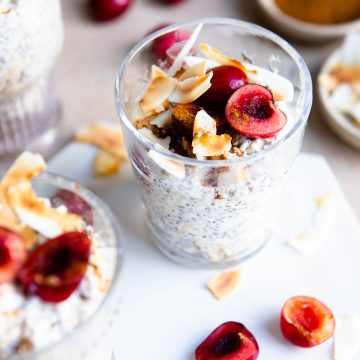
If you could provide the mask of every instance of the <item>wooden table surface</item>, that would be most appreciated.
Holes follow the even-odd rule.
[[[162,5],[154,0],[134,0],[133,6],[123,17],[111,22],[99,24],[90,21],[84,9],[86,0],[62,0],[66,34],[64,48],[55,69],[55,75],[59,92],[63,102],[63,139],[67,139],[78,125],[100,120],[119,121],[115,108],[113,92],[115,75],[122,60],[131,47],[146,33],[156,25],[166,22],[186,21],[202,17],[216,16],[237,18],[266,26],[253,0],[188,0],[177,6]],[[357,216],[360,220],[360,153],[350,148],[339,140],[327,127],[318,110],[316,95],[304,140],[302,151],[320,153],[326,157],[343,189]],[[339,41],[316,44],[302,44],[287,38],[303,56],[314,78],[325,58],[339,45]]]

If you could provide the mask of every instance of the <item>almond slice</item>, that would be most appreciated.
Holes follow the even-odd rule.
[[[178,81],[177,79],[170,77],[159,68],[153,64],[151,74],[151,80],[145,93],[140,101],[140,105],[142,110],[146,116],[151,114],[153,112],[167,100],[169,96],[173,91]]]
[[[81,142],[89,143],[97,146],[119,158],[125,160],[127,159],[127,155],[123,138],[122,130],[114,126],[98,124],[93,124],[80,129],[79,131],[75,136],[75,140]]]
[[[37,231],[41,234],[49,238],[55,237],[65,232],[81,230],[83,223],[81,216],[75,214],[63,213],[56,209],[46,205],[45,200],[38,198],[36,194],[32,188],[30,183],[26,182],[23,182],[19,184],[10,186],[6,195],[9,204],[21,221],[28,226]]]
[[[96,156],[94,164],[94,171],[96,175],[105,176],[109,176],[114,174],[117,173],[121,165],[122,160],[118,157],[117,157],[110,153],[102,149],[99,149]]]
[[[198,76],[201,77],[205,75],[207,70],[207,63],[205,60],[187,69],[179,78],[180,81],[190,78]]]
[[[240,281],[242,274],[241,269],[237,269],[233,270],[228,270],[221,273],[210,280],[206,284],[207,287],[216,299],[221,300],[227,297],[233,293],[236,289]]]
[[[184,59],[188,54],[194,45],[200,33],[203,26],[203,24],[198,24],[197,26],[179,53],[174,60],[172,65],[168,71],[168,75],[170,76],[174,76],[181,68],[183,64],[184,60]]]
[[[247,73],[248,71],[244,65],[239,61],[233,58],[231,58],[223,54],[218,50],[205,43],[203,43],[199,45],[199,47],[200,51],[207,57],[214,61],[215,61],[221,65],[228,65],[236,67],[243,71]]]
[[[170,102],[181,104],[190,103],[197,99],[211,87],[211,83],[210,81],[213,75],[213,72],[209,72],[209,73],[203,76],[197,76],[183,80],[178,82],[174,90],[168,98]]]

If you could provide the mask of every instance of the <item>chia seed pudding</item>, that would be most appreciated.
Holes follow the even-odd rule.
[[[301,91],[305,81],[311,92],[310,77],[304,64],[296,64],[305,74],[301,85],[295,78],[293,68],[288,77],[277,73],[281,65],[274,71],[274,48],[257,56],[267,56],[268,62],[262,62],[262,66],[255,65],[250,56],[232,57],[228,54],[198,39],[216,39],[215,32],[211,32],[211,26],[222,25],[216,30],[226,33],[226,41],[231,44],[230,35],[232,30],[237,37],[236,26],[243,27],[244,37],[253,52],[259,52],[261,47],[253,47],[257,40],[273,36],[262,29],[248,30],[253,25],[225,19],[206,19],[198,23],[186,42],[179,43],[166,51],[166,57],[150,62],[148,53],[155,47],[158,52],[161,35],[138,47],[124,63],[116,83],[119,110],[123,123],[125,142],[136,176],[147,217],[147,222],[156,245],[170,258],[183,264],[220,267],[235,264],[258,251],[272,235],[278,203],[279,194],[284,186],[285,176],[299,151],[306,121],[298,121],[300,116],[307,116],[311,102],[311,95],[304,95]],[[135,70],[145,70],[145,63],[148,69],[145,83],[133,85]],[[185,30],[179,26],[164,32],[168,38],[172,32]],[[285,67],[289,66],[283,53]],[[223,44],[218,35],[217,43]]]
[[[69,359],[110,359],[112,349],[111,342],[111,325],[117,309],[117,299],[113,292],[119,258],[118,240],[107,211],[95,196],[78,185],[62,178],[46,173],[41,174],[32,180],[32,185],[39,197],[27,199],[34,205],[33,209],[43,209],[33,214],[9,194],[14,190],[18,193],[29,185],[21,173],[34,175],[42,169],[44,164],[39,156],[25,153],[19,157],[0,184],[2,206],[12,208],[21,230],[0,227],[0,246],[3,253],[7,254],[0,265],[0,359],[18,359],[61,360],[65,352]],[[17,257],[22,259],[17,264],[16,249],[7,249],[8,237],[26,243],[25,248],[19,247],[17,251]],[[25,162],[30,167],[22,169],[20,165]],[[10,172],[20,174],[17,180]],[[5,191],[7,203],[2,196]],[[47,218],[51,226],[46,227]],[[55,230],[54,236],[48,236]],[[1,225],[4,219],[0,219]]]
[[[0,117],[1,121],[0,148],[2,155],[22,150],[32,141],[54,126],[58,118],[58,105],[53,84],[49,77],[56,59],[60,52],[63,41],[63,27],[60,4],[60,0],[0,0]]]

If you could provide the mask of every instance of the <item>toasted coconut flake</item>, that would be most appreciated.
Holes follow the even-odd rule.
[[[37,231],[41,234],[49,238],[57,236],[65,232],[81,230],[83,223],[81,216],[74,214],[63,213],[54,208],[47,206],[43,199],[38,198],[36,194],[32,188],[30,183],[26,182],[21,183],[16,185],[10,186],[7,192],[7,200],[11,207],[22,222],[33,229]]]
[[[139,102],[138,101],[135,105],[131,115],[131,118],[134,122],[145,118],[146,116],[146,115],[142,109]]]
[[[160,128],[166,127],[168,125],[172,118],[172,108],[170,108],[160,113],[156,116],[155,116],[150,120],[150,124],[158,126]]]
[[[162,69],[155,65],[152,65],[151,70],[151,79],[154,80],[157,78],[167,78],[168,76]]]
[[[94,164],[94,171],[96,175],[105,176],[109,176],[114,174],[118,172],[120,168],[122,161],[122,159],[102,149],[99,149],[96,156]]]
[[[199,136],[205,133],[210,133],[215,135],[216,133],[216,122],[205,110],[202,110],[198,111],[195,117],[194,125],[193,130],[193,135],[194,137]]]
[[[179,178],[184,178],[185,176],[185,168],[184,164],[181,163],[174,160],[171,160],[167,158],[159,153],[151,149],[148,153],[150,158],[152,158],[155,163],[156,163],[164,170],[168,173],[173,175]]]
[[[127,155],[124,142],[122,130],[114,126],[109,125],[97,124],[93,124],[83,128],[79,130],[75,137],[76,141],[88,143],[95,145],[123,160],[127,159]]]
[[[223,155],[230,151],[231,147],[231,136],[227,134],[218,135],[214,135],[210,133],[206,133],[202,135],[195,138],[192,143],[193,149],[193,153],[198,157],[210,157]]]
[[[186,79],[178,82],[174,90],[171,94],[168,99],[171,102],[180,104],[191,103],[197,99],[211,87],[211,83],[210,81],[213,75],[213,72],[209,72],[209,73],[203,76],[198,76]]]
[[[203,24],[198,24],[197,26],[177,56],[174,60],[172,65],[168,71],[168,75],[170,76],[174,76],[181,68],[183,64],[185,58],[188,54],[194,45],[200,33],[203,26]]]
[[[208,281],[206,285],[207,287],[216,299],[221,300],[227,297],[233,293],[236,289],[240,281],[242,274],[242,269],[236,269],[234,270],[229,270],[225,271]]]
[[[1,182],[0,187],[5,191],[12,185],[17,184],[23,181],[29,181],[35,176],[46,169],[46,164],[42,156],[38,154],[33,154],[27,151],[20,155],[6,173]]]
[[[163,148],[168,150],[169,149],[169,145],[171,140],[169,136],[162,138],[157,137],[151,130],[145,127],[144,127],[139,130],[139,133],[152,143],[157,144]]]
[[[180,81],[190,78],[198,76],[199,77],[201,77],[205,75],[207,70],[207,63],[205,60],[187,69],[179,78]]]
[[[142,110],[146,116],[150,114],[155,111],[155,109],[162,105],[168,98],[173,91],[178,81],[178,80],[172,77],[167,76],[163,71],[155,66],[153,66],[152,74],[152,78],[145,93],[140,101],[140,105]]]
[[[330,75],[334,77],[339,83],[351,83],[360,82],[360,67],[351,65],[344,64],[340,63],[333,67],[329,74]]]
[[[220,66],[220,64],[210,59],[204,59],[203,57],[191,56],[186,56],[184,60],[185,64],[189,67],[192,67],[204,61],[205,61],[207,66],[207,70]]]
[[[339,84],[337,79],[333,76],[328,74],[323,73],[318,75],[318,83],[323,87],[329,92],[331,93],[335,90],[338,85]]]
[[[231,58],[223,54],[218,50],[205,43],[203,43],[199,45],[200,51],[207,57],[214,61],[215,61],[221,65],[228,65],[236,67],[245,72],[248,72],[246,67],[239,61],[233,58]]]
[[[302,232],[289,240],[288,244],[300,253],[304,255],[311,255],[318,251],[325,242],[332,227],[336,212],[336,201],[333,193],[330,193],[315,199],[316,205],[316,209],[313,216],[311,225]]]

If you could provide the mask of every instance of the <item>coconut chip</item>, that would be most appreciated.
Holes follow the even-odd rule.
[[[208,281],[206,285],[207,287],[216,299],[221,300],[231,295],[236,289],[240,281],[242,274],[242,269],[236,269],[234,270],[229,270],[225,271]]]
[[[107,176],[115,174],[118,172],[122,162],[120,158],[102,149],[99,149],[96,156],[94,163],[94,173],[97,175],[103,176]]]
[[[8,202],[11,207],[22,222],[33,229],[37,231],[41,234],[49,238],[55,237],[65,232],[81,230],[83,223],[81,216],[74,214],[64,213],[47,205],[44,199],[38,198],[31,186],[30,182],[23,182],[19,184],[10,186],[6,194]]]
[[[153,65],[151,73],[151,80],[145,93],[140,101],[140,105],[143,112],[145,116],[147,116],[154,112],[159,107],[165,102],[173,91],[178,81],[176,78],[170,77],[157,66]]]
[[[75,140],[81,142],[89,143],[97,146],[117,157],[125,161],[128,157],[125,148],[122,131],[114,126],[108,126],[100,124],[93,124],[80,129],[79,131],[75,136]]]
[[[192,142],[193,152],[198,158],[220,156],[225,154],[230,151],[232,146],[231,141],[231,136],[227,134],[216,135],[216,123],[214,119],[210,116],[203,110],[200,110],[196,115],[194,124],[193,133],[193,140]]]
[[[221,65],[226,65],[233,66],[238,68],[244,72],[248,72],[247,68],[239,61],[237,59],[231,58],[223,54],[218,50],[205,43],[203,43],[199,45],[199,47],[200,51],[207,57],[214,61],[215,61]]]
[[[181,104],[191,103],[197,99],[203,94],[212,86],[210,81],[213,75],[213,72],[209,72],[209,73],[203,76],[197,76],[186,79],[178,82],[174,90],[168,98],[169,101],[174,103]]]
[[[187,69],[179,78],[180,81],[190,78],[198,76],[201,77],[205,75],[207,70],[207,63],[205,60]]]

